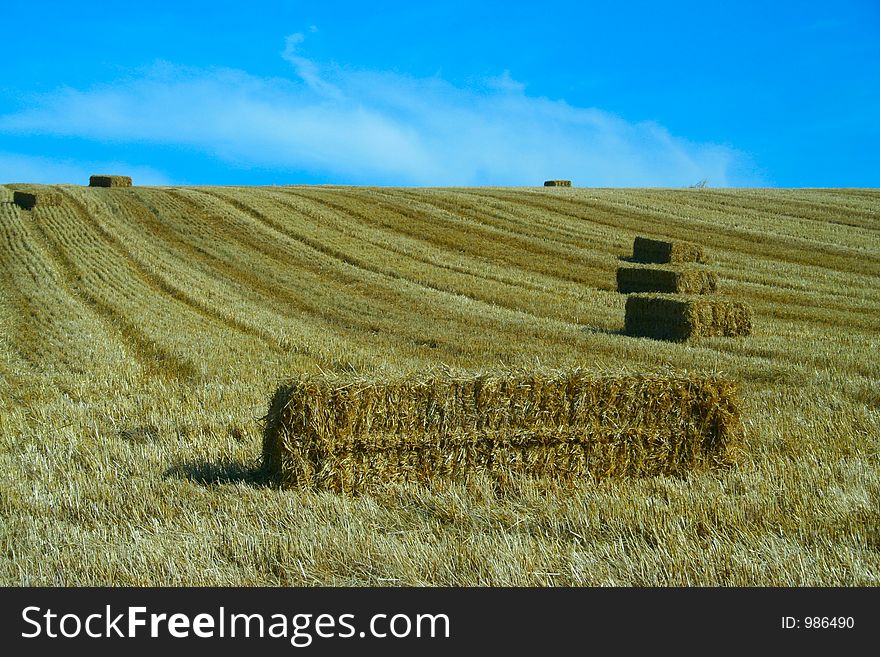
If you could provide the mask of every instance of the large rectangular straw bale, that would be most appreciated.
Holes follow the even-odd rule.
[[[701,246],[693,243],[679,240],[669,241],[656,240],[643,237],[635,237],[633,248],[633,260],[637,262],[663,264],[669,263],[692,262],[706,263],[708,260]]]
[[[523,476],[570,482],[589,477],[664,475],[731,464],[741,429],[735,383],[714,375],[605,375],[577,370],[558,373],[481,374],[429,374],[390,380],[372,380],[350,376],[301,378],[282,385],[271,400],[264,436],[263,461],[268,473],[283,486],[357,492],[394,481],[434,485],[486,475],[502,483]]]
[[[89,187],[128,187],[132,186],[132,180],[130,176],[114,175],[91,175],[89,183]]]
[[[633,336],[640,336],[666,340],[681,341],[696,337],[726,336],[731,337],[751,334],[752,322],[752,311],[746,304],[732,300],[703,296],[677,297],[648,294],[637,294],[627,297],[625,312],[625,334]]]
[[[718,277],[714,272],[703,269],[689,268],[655,267],[620,267],[617,271],[617,291],[624,294],[653,292],[658,293],[691,294],[712,294],[717,291]]]
[[[13,191],[13,202],[20,207],[27,210],[31,210],[35,207],[51,206],[60,204],[62,200],[62,195],[58,192],[53,190],[27,191]]]
[[[571,187],[571,180],[548,180],[544,182],[544,187]]]

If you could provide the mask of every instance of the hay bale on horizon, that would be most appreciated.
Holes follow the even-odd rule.
[[[656,240],[638,236],[634,238],[633,251],[633,260],[642,263],[664,264],[690,262],[707,263],[708,259],[700,245],[685,241],[678,240],[670,241]]]
[[[717,273],[705,269],[661,267],[620,267],[617,271],[617,291],[624,294],[639,293],[707,294],[713,294],[717,291],[718,283]]]
[[[571,180],[547,180],[543,183],[545,187],[571,187]]]
[[[733,337],[750,335],[752,327],[753,315],[750,307],[741,302],[704,296],[676,297],[657,294],[634,294],[627,298],[625,309],[625,333],[630,336],[647,337],[664,340],[683,341],[691,338],[720,336]]]
[[[694,469],[720,467],[732,463],[742,431],[735,383],[713,375],[606,375],[577,370],[559,373],[481,374],[433,374],[388,380],[358,378],[353,376],[306,376],[281,385],[272,399],[266,419],[263,447],[263,467],[282,487],[318,488],[353,494],[393,482],[440,485],[486,475],[503,484],[525,476],[571,482],[588,477],[675,475]]]
[[[89,186],[92,187],[128,187],[132,186],[132,180],[130,176],[116,175],[90,175]]]
[[[14,204],[26,210],[31,210],[35,207],[53,206],[58,205],[62,202],[62,195],[57,191],[46,189],[47,190],[33,191],[29,192],[25,191],[13,191],[13,200]]]

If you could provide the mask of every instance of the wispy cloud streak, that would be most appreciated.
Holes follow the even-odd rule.
[[[571,178],[576,184],[591,186],[682,186],[707,178],[715,186],[751,184],[747,158],[729,147],[688,142],[653,122],[633,123],[596,108],[576,107],[562,101],[532,96],[506,71],[478,88],[459,88],[439,78],[420,79],[384,72],[333,69],[330,73],[300,52],[305,36],[298,32],[287,37],[282,56],[291,65],[295,78],[263,78],[232,69],[193,69],[160,63],[132,79],[82,90],[66,88],[36,99],[21,111],[0,117],[0,133],[74,137],[108,143],[177,145],[195,149],[231,164],[324,175],[332,181],[365,184],[465,185],[535,185],[550,177]]]

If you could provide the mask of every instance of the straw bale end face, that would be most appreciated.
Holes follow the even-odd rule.
[[[50,190],[36,192],[14,191],[13,196],[13,202],[19,207],[26,210],[31,210],[37,207],[51,206],[60,204],[62,199],[60,193]]]
[[[128,187],[132,186],[132,180],[130,176],[114,175],[91,175],[89,183],[89,187]]]
[[[625,334],[636,337],[648,337],[661,340],[680,341],[701,337],[734,337],[750,335],[752,329],[753,315],[750,307],[741,302],[702,296],[679,297],[657,294],[635,294],[628,297],[625,310]]]
[[[548,180],[544,182],[544,187],[571,187],[571,180]]]

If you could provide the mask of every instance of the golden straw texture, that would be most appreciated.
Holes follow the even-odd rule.
[[[42,190],[38,192],[13,191],[13,200],[16,205],[24,209],[30,210],[38,206],[49,206],[61,204],[62,196],[58,192],[49,190]]]
[[[742,434],[735,383],[722,377],[696,374],[610,375],[575,370],[564,372],[500,374],[471,374],[435,373],[387,381],[346,376],[300,378],[280,386],[271,402],[264,435],[263,466],[282,486],[329,489],[340,492],[358,492],[391,482],[435,484],[486,474],[502,483],[523,476],[571,481],[586,477],[644,476],[679,473],[729,464]]]
[[[127,187],[132,186],[132,180],[130,176],[114,175],[90,175],[89,187]]]
[[[625,331],[626,335],[648,337],[665,340],[682,341],[696,337],[726,336],[730,337],[750,335],[752,327],[752,312],[749,306],[741,302],[704,296],[682,297],[673,297],[661,295],[637,294],[627,297],[625,313]]]
[[[711,271],[691,268],[681,269],[662,267],[619,267],[617,273],[617,291],[624,294],[639,293],[712,294],[717,291],[718,279],[717,274]]]
[[[680,240],[670,241],[655,240],[643,237],[635,237],[633,248],[633,260],[637,262],[661,264],[683,262],[692,262],[707,263],[708,259],[700,245]]]

